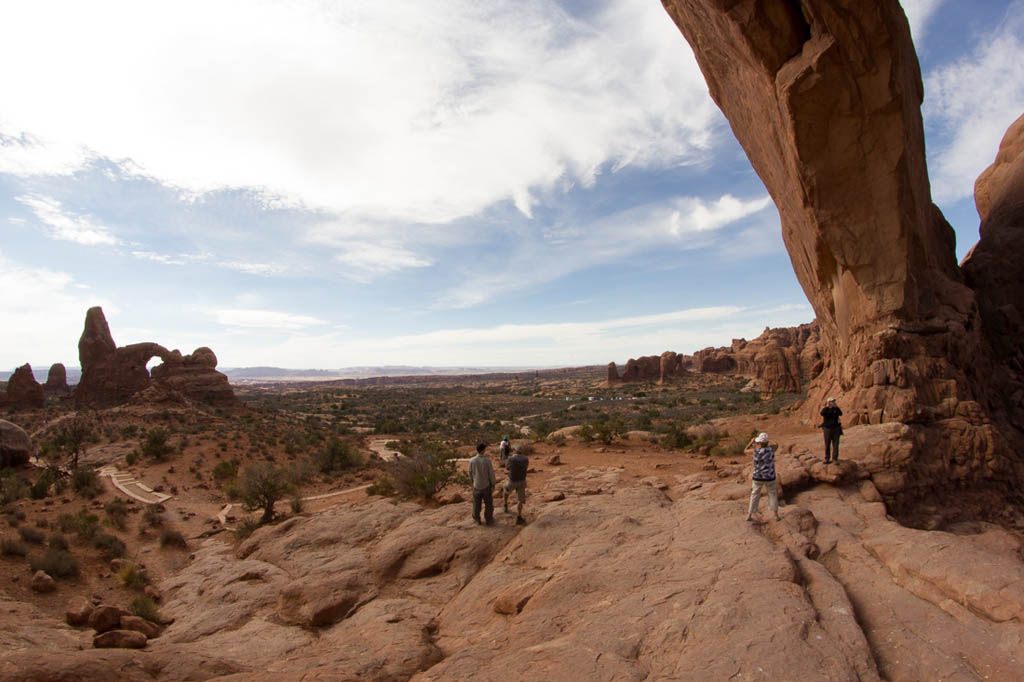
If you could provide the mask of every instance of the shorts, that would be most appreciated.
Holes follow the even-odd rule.
[[[526,495],[526,480],[515,482],[508,480],[505,481],[504,488],[505,493],[508,494],[515,490],[519,503],[525,503]]]

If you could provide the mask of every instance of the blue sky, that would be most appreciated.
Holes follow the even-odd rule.
[[[656,0],[556,1],[543,0],[346,2],[245,0],[61,2],[6,3],[0,37],[0,220],[0,367],[78,365],[77,342],[88,306],[103,305],[118,345],[151,340],[187,353],[202,345],[215,349],[222,367],[265,365],[310,369],[387,364],[451,366],[561,366],[605,363],[670,350],[686,352],[813,319],[782,243],[777,212],[712,101],[687,44]],[[959,258],[978,239],[972,182],[994,157],[1002,133],[1024,110],[1024,0],[905,0],[925,76],[925,121],[933,194],[957,232]]]

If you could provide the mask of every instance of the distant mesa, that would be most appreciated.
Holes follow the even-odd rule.
[[[177,350],[169,351],[158,343],[146,342],[116,347],[101,307],[92,307],[87,312],[83,333],[79,341],[79,356],[83,374],[73,394],[77,407],[106,407],[133,402],[139,403],[184,402],[189,400],[218,405],[232,405],[237,401],[226,376],[216,370],[217,358],[210,348],[202,347],[187,356]],[[150,373],[146,366],[154,356],[164,361]]]
[[[690,355],[667,351],[658,356],[646,356],[628,360],[621,377],[614,361],[608,365],[608,384],[648,381],[666,382],[689,373],[706,373],[739,375],[755,381],[758,389],[763,393],[799,392],[804,384],[820,375],[824,365],[819,349],[820,331],[816,322],[789,328],[767,328],[758,338],[748,342],[744,339],[735,339],[729,347],[707,348]]]

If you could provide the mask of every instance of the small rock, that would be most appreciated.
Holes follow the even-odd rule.
[[[162,593],[158,589],[151,585],[146,585],[144,589],[144,595],[150,597],[154,601],[158,603],[162,601]]]
[[[96,648],[145,648],[147,641],[146,636],[140,632],[128,630],[112,630],[96,635],[93,639],[93,646]]]
[[[120,624],[121,616],[127,614],[122,609],[108,605],[98,605],[89,616],[88,625],[99,633],[103,633],[118,628]]]
[[[65,612],[65,620],[69,625],[76,626],[86,625],[93,610],[93,604],[83,597],[79,596],[73,598],[68,602]]]
[[[150,639],[158,637],[160,633],[160,627],[156,624],[137,616],[131,615],[122,615],[120,622],[120,629],[140,632]]]
[[[57,588],[56,581],[42,570],[37,570],[34,574],[31,581],[30,586],[33,591],[40,593],[47,593],[54,592]]]
[[[547,458],[546,463],[553,466],[561,465],[562,463],[558,454],[554,454]]]

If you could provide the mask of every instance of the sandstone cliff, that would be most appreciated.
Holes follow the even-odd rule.
[[[102,407],[123,404],[133,400],[148,402],[180,402],[187,399],[214,404],[227,405],[236,401],[226,375],[216,371],[217,358],[209,348],[200,348],[190,355],[182,355],[179,350],[169,351],[158,343],[147,342],[118,347],[114,342],[102,309],[95,307],[88,310],[83,333],[79,341],[79,355],[83,374],[74,391],[74,399],[77,406]],[[164,363],[153,368],[152,376],[147,369],[147,363],[154,357],[159,357]]]
[[[45,397],[43,387],[35,378],[30,365],[26,363],[16,369],[9,379],[6,392],[0,404],[13,408],[43,408],[45,401]]]
[[[698,351],[693,356],[667,351],[660,356],[647,356],[629,360],[622,375],[618,375],[615,363],[608,364],[608,384],[638,381],[655,381],[662,383],[689,372],[739,375],[756,381],[759,389],[765,393],[800,392],[808,381],[817,377],[823,366],[818,347],[820,339],[818,325],[811,323],[792,328],[766,328],[762,335],[751,341],[736,338],[729,347],[709,348]]]

